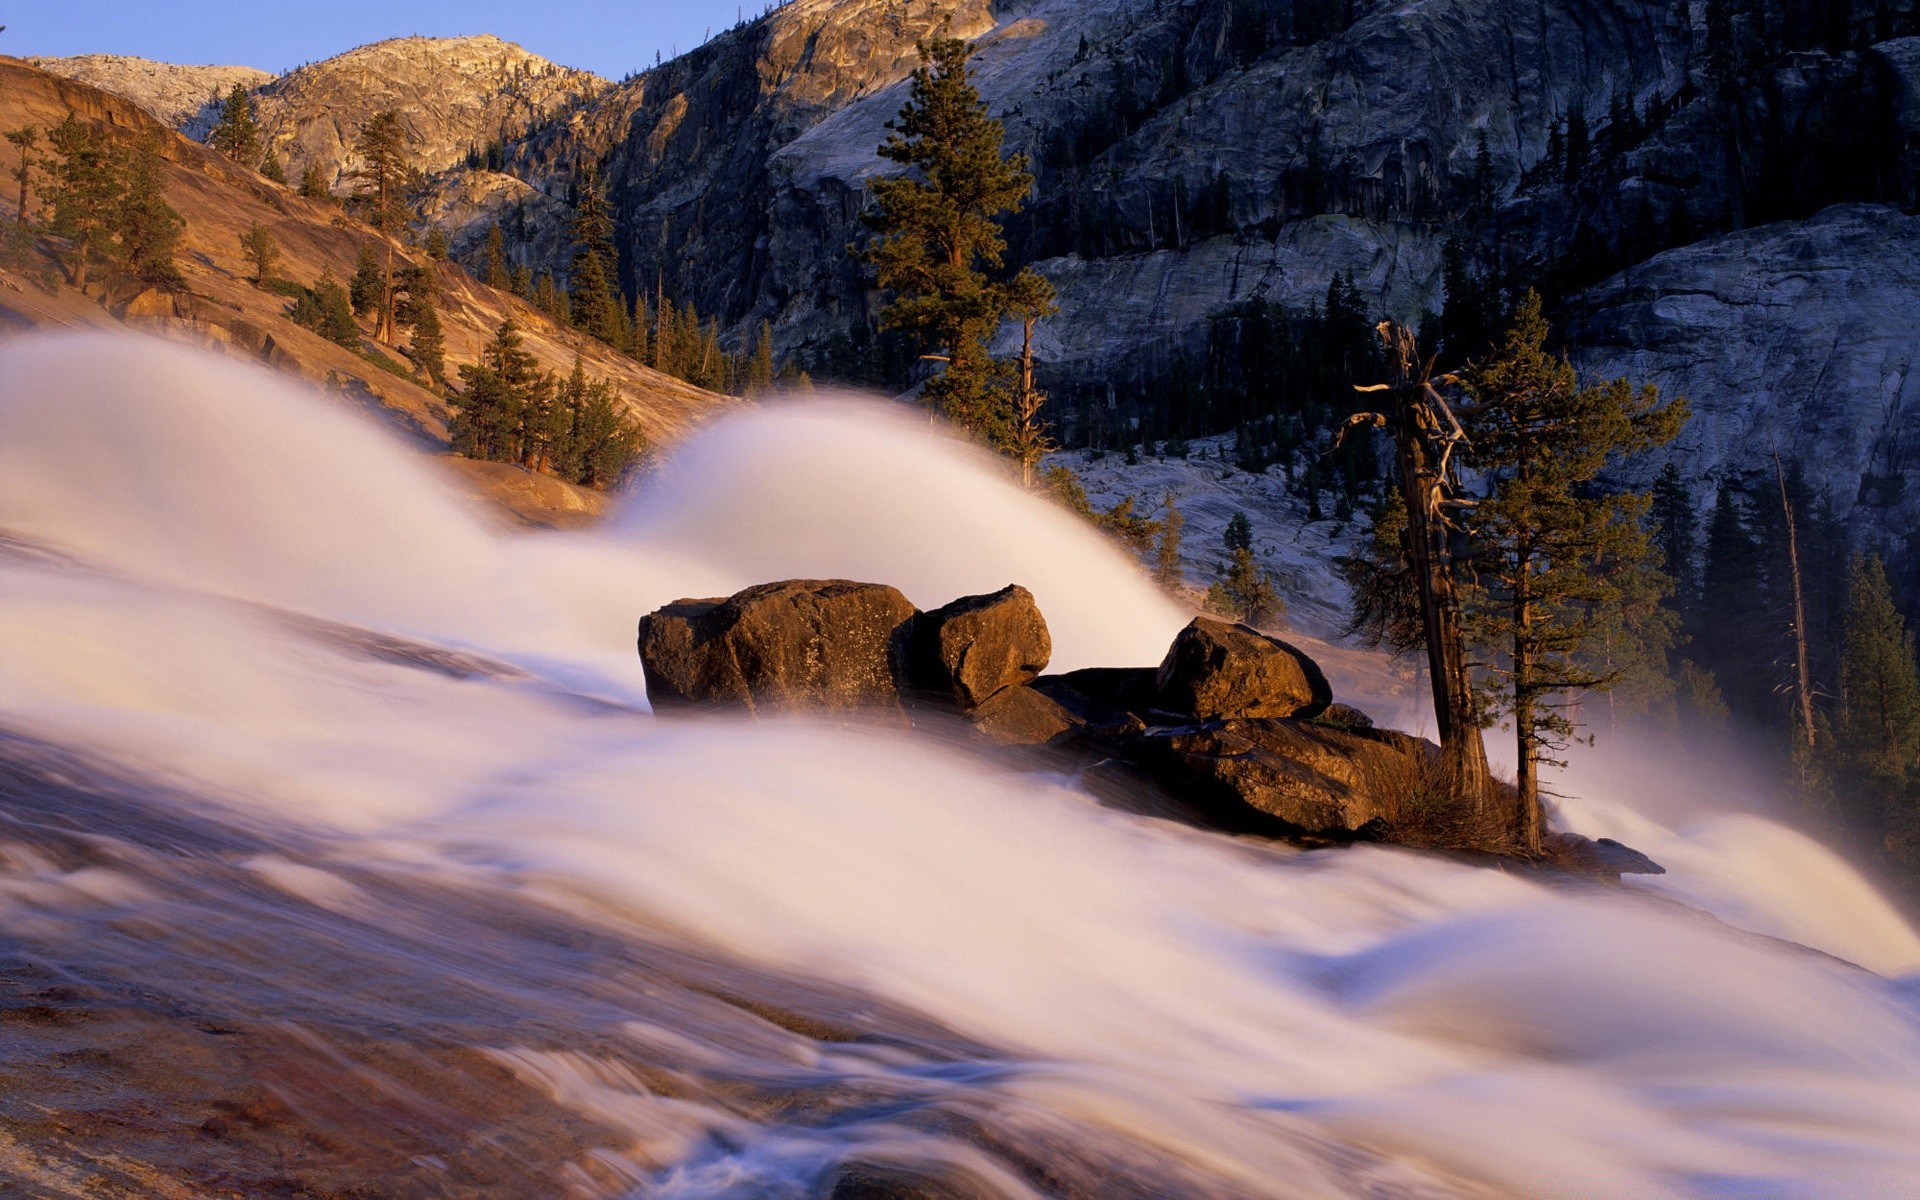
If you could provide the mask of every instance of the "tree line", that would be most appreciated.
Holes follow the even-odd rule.
[[[692,302],[678,303],[657,283],[652,296],[637,291],[630,296],[621,289],[621,261],[615,237],[615,220],[596,169],[587,166],[570,188],[571,259],[564,277],[549,268],[537,272],[516,260],[500,221],[489,225],[481,252],[480,278],[495,289],[521,296],[555,323],[581,330],[647,366],[713,392],[747,396],[764,394],[779,386],[809,389],[812,381],[793,363],[776,366],[771,323],[762,321],[753,338],[738,350],[725,348],[717,318],[702,316]]]

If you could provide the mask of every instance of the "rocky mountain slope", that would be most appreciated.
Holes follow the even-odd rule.
[[[1061,313],[1041,327],[1040,356],[1062,417],[1099,408],[1108,427],[1161,427],[1204,366],[1248,373],[1235,320],[1260,305],[1298,314],[1321,302],[1335,277],[1351,277],[1372,316],[1394,316],[1465,347],[1476,330],[1441,319],[1469,291],[1544,290],[1584,367],[1640,373],[1692,398],[1700,415],[1677,453],[1697,480],[1753,471],[1759,436],[1779,421],[1824,429],[1822,480],[1839,501],[1892,494],[1876,480],[1904,473],[1905,356],[1886,349],[1902,310],[1915,227],[1899,215],[1920,201],[1920,39],[1913,0],[1671,2],[1667,0],[1129,0],[1097,6],[1078,0],[909,0],[801,0],[630,81],[510,148],[509,168],[547,196],[559,196],[581,163],[601,162],[619,215],[626,286],[691,300],[741,336],[770,319],[781,351],[827,375],[873,373],[868,337],[877,297],[849,257],[887,121],[902,104],[915,41],[942,24],[978,42],[977,83],[1014,147],[1033,156],[1035,199],[1008,227],[1014,260],[1033,263],[1060,287]],[[552,213],[517,224],[526,255],[558,242]],[[1747,299],[1703,309],[1729,287]]]
[[[0,334],[45,328],[134,328],[207,346],[306,378],[352,403],[377,412],[429,449],[446,447],[450,408],[446,398],[408,375],[399,351],[364,342],[362,349],[387,358],[390,369],[287,320],[288,297],[253,285],[239,240],[255,222],[269,228],[283,251],[275,275],[309,285],[326,269],[341,281],[351,277],[361,246],[379,238],[335,205],[304,199],[184,137],[163,131],[153,117],[128,100],[34,68],[20,60],[0,57],[0,128],[50,127],[71,113],[123,140],[151,131],[161,133],[167,197],[187,221],[178,260],[188,291],[82,293],[60,283],[43,240],[29,264],[0,270]],[[547,369],[565,373],[579,354],[589,374],[613,379],[633,416],[655,444],[671,440],[733,401],[664,376],[574,331],[558,327],[521,299],[492,290],[452,263],[437,263],[405,247],[395,247],[404,258],[434,266],[449,365],[471,361],[508,316],[523,328],[527,347]],[[598,510],[604,496],[508,466],[448,459],[473,491],[532,521],[564,520]],[[10,174],[17,164],[13,147],[0,142],[0,169]],[[11,221],[14,193],[8,187],[0,211]]]
[[[559,66],[489,34],[455,38],[404,37],[373,43],[287,73],[259,92],[256,111],[266,143],[277,151],[292,177],[317,164],[329,180],[338,181],[364,121],[373,113],[389,108],[399,111],[412,162],[427,174],[447,169],[493,141],[512,138],[595,95],[606,83],[590,73]]]
[[[202,137],[217,114],[219,101],[237,84],[254,90],[275,78],[270,72],[247,66],[202,66],[165,63],[131,56],[90,54],[58,58],[34,57],[26,60],[36,67],[131,100],[166,125]]]

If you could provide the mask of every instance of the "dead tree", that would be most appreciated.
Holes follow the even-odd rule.
[[[1386,394],[1392,404],[1383,412],[1358,414],[1348,419],[1347,429],[1366,425],[1390,431],[1395,443],[1399,488],[1407,519],[1406,552],[1417,595],[1445,781],[1457,802],[1473,810],[1477,827],[1491,831],[1498,823],[1480,723],[1477,719],[1459,600],[1455,588],[1448,534],[1455,526],[1452,513],[1471,504],[1460,492],[1454,451],[1467,444],[1466,434],[1433,383],[1431,361],[1420,363],[1413,332],[1391,321],[1378,325],[1390,376],[1389,383],[1357,387],[1357,392]]]
[[[1807,759],[1815,748],[1816,728],[1810,675],[1802,572],[1797,539],[1797,523],[1779,453],[1775,446],[1773,456],[1787,540],[1793,603],[1793,630],[1795,649],[1795,711],[1800,742],[1797,757],[1804,777]]]

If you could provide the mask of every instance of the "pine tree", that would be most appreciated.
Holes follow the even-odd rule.
[[[349,281],[350,298],[356,316],[365,317],[370,313],[374,314],[377,326],[385,318],[384,308],[387,301],[387,287],[386,270],[379,252],[371,242],[362,242],[359,248],[355,271]]]
[[[1697,587],[1695,568],[1697,553],[1697,532],[1691,490],[1681,475],[1676,464],[1669,462],[1657,477],[1652,489],[1651,515],[1664,571],[1673,582],[1673,595],[1676,606],[1682,613],[1691,612]]]
[[[1023,486],[1030,489],[1035,485],[1035,470],[1045,454],[1057,447],[1043,414],[1048,395],[1036,386],[1034,344],[1036,323],[1057,311],[1053,285],[1033,272],[1023,270],[1003,288],[1008,312],[1022,327],[1022,341],[1006,419],[1006,431],[997,446],[1021,464]]]
[[[614,241],[614,223],[612,211],[601,191],[597,170],[588,165],[577,182],[577,196],[570,226],[575,252],[572,264],[571,313],[581,329],[616,347],[631,344],[625,301],[617,290],[618,257]]]
[[[1841,697],[1835,733],[1840,758],[1857,777],[1886,779],[1903,778],[1912,771],[1920,754],[1920,677],[1916,677],[1915,644],[1894,604],[1891,589],[1879,558],[1855,559],[1851,570],[1841,670]]]
[[[1747,721],[1764,724],[1779,681],[1773,678],[1775,652],[1768,634],[1770,625],[1759,543],[1754,534],[1749,508],[1738,489],[1729,482],[1720,487],[1708,522],[1702,570],[1698,621],[1692,644],[1692,657],[1715,676],[1731,711]]]
[[[909,174],[872,181],[873,209],[862,220],[878,236],[858,257],[875,267],[877,286],[896,295],[881,316],[882,328],[907,331],[945,360],[945,369],[925,384],[927,398],[957,424],[991,444],[1004,445],[1009,434],[1008,383],[989,356],[987,342],[1008,311],[1007,289],[990,281],[987,272],[1000,269],[1005,245],[997,218],[1019,209],[1032,183],[1024,155],[1002,157],[1002,123],[989,117],[968,73],[973,46],[958,39],[937,36],[919,45],[920,65],[912,72],[909,101],[889,125],[890,135],[878,149],[879,156],[909,168]],[[1031,291],[1045,284],[1021,283]]]
[[[322,169],[317,163],[311,163],[304,169],[298,191],[300,196],[310,199],[331,202],[335,199]]]
[[[745,394],[751,396],[763,394],[772,389],[775,369],[772,347],[772,332],[770,322],[763,320],[759,328],[747,374]]]
[[[260,158],[260,138],[247,89],[242,84],[235,83],[222,105],[221,114],[208,139],[208,144],[231,160],[252,169]]]
[[[1255,626],[1264,626],[1278,617],[1284,608],[1268,574],[1258,566],[1251,544],[1251,533],[1244,513],[1238,513],[1227,528],[1223,541],[1228,551],[1228,559],[1217,582],[1208,589],[1208,608]]]
[[[1160,540],[1157,548],[1155,576],[1162,585],[1169,588],[1178,587],[1184,580],[1180,557],[1180,550],[1185,517],[1176,506],[1174,494],[1169,491],[1164,495]]]
[[[405,133],[396,110],[385,110],[374,114],[362,129],[354,147],[358,163],[349,175],[355,186],[354,195],[365,221],[387,237],[382,295],[375,332],[376,339],[389,345],[393,344],[392,299],[394,272],[392,238],[403,230],[409,217],[400,191],[407,172]]]
[[[445,379],[445,345],[443,329],[437,314],[437,306],[432,298],[414,302],[409,349],[410,356],[418,369],[429,379],[436,383],[443,383]]]
[[[410,264],[401,271],[396,284],[394,322],[410,334],[408,353],[416,368],[429,379],[437,382],[444,378],[444,333],[437,314],[437,285],[431,268]]]
[[[1624,380],[1581,387],[1570,364],[1546,351],[1548,329],[1538,294],[1528,292],[1497,354],[1465,371],[1475,469],[1485,474],[1487,489],[1473,513],[1475,587],[1468,595],[1469,632],[1493,657],[1482,696],[1484,713],[1506,713],[1515,733],[1519,800],[1517,839],[1525,849],[1538,852],[1543,831],[1538,771],[1566,747],[1578,727],[1564,698],[1586,690],[1610,688],[1622,673],[1604,661],[1603,639],[1629,604],[1664,591],[1656,550],[1644,526],[1651,499],[1647,494],[1598,490],[1600,473],[1622,457],[1664,445],[1677,435],[1688,414],[1687,404],[1679,398],[1663,405],[1652,386],[1636,388]]]
[[[535,392],[543,376],[533,355],[524,350],[518,326],[510,317],[500,326],[494,339],[483,349],[479,363],[461,365],[459,372],[464,385],[462,394],[455,402],[459,410],[450,424],[453,450],[465,456],[493,461],[519,462],[525,447],[524,428],[530,401],[537,400]]]
[[[551,319],[562,324],[566,324],[568,315],[563,294],[558,287],[551,271],[543,271],[538,278],[532,299],[535,307]]]
[[[159,133],[150,129],[140,136],[126,157],[123,169],[124,186],[117,213],[118,258],[126,275],[145,284],[170,289],[182,289],[186,284],[174,260],[186,224],[180,213],[167,201]]]
[[[450,247],[448,236],[443,230],[436,226],[428,231],[424,244],[425,250],[429,258],[439,261],[444,261],[449,257]]]
[[[485,267],[484,280],[488,286],[501,291],[515,291],[507,261],[504,246],[504,238],[498,222],[488,226],[485,244]]]
[[[288,182],[282,162],[274,149],[270,145],[266,150],[259,169],[262,176],[270,181],[284,185]]]
[[[256,222],[249,227],[242,236],[241,243],[244,254],[253,268],[253,281],[256,287],[263,286],[272,273],[280,255],[280,245],[267,227]]]
[[[19,160],[12,174],[18,188],[17,197],[16,223],[23,230],[31,224],[30,209],[31,184],[40,136],[40,128],[33,126],[24,126],[7,132],[4,136],[15,149]]]
[[[304,290],[288,314],[290,319],[313,330],[324,337],[350,349],[358,350],[360,346],[360,329],[354,318],[348,293],[332,274],[329,267],[323,267],[322,274],[313,286]]]
[[[99,130],[70,114],[47,135],[53,155],[51,189],[46,189],[52,208],[52,232],[70,242],[66,257],[69,279],[74,287],[85,292],[91,264],[110,255],[125,183],[118,163]]]

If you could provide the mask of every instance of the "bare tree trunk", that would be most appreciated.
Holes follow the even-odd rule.
[[[1812,700],[1802,573],[1797,543],[1797,523],[1788,492],[1783,468],[1776,447],[1774,459],[1782,509],[1786,528],[1794,609],[1793,628],[1796,657],[1796,714],[1800,728],[1801,743],[1800,750],[1808,754],[1815,748],[1816,730]],[[1805,761],[1800,765],[1804,776]]]
[[[1492,800],[1491,780],[1480,725],[1476,719],[1459,604],[1449,563],[1445,527],[1437,505],[1446,483],[1446,470],[1430,440],[1442,427],[1438,416],[1427,406],[1427,381],[1417,373],[1412,332],[1388,323],[1380,329],[1396,379],[1390,389],[1396,404],[1389,421],[1396,441],[1400,490],[1408,521],[1408,550],[1419,596],[1437,733],[1441,741],[1443,772],[1457,799],[1484,817]]]
[[[1021,356],[1021,389],[1017,411],[1017,440],[1020,452],[1023,488],[1030,490],[1034,487],[1034,467],[1039,451],[1040,435],[1038,427],[1039,399],[1033,385],[1033,364],[1032,343],[1036,318],[1029,316],[1023,321],[1023,342]]]
[[[393,248],[390,238],[386,246],[386,259],[382,309],[375,333],[376,339],[391,347],[394,343],[394,281]]]
[[[1513,691],[1513,719],[1516,741],[1516,787],[1518,794],[1517,834],[1522,850],[1536,854],[1540,852],[1544,821],[1539,798],[1538,745],[1535,736],[1534,648],[1531,633],[1533,617],[1530,592],[1527,583],[1531,569],[1530,556],[1523,554],[1517,564],[1514,598]]]

